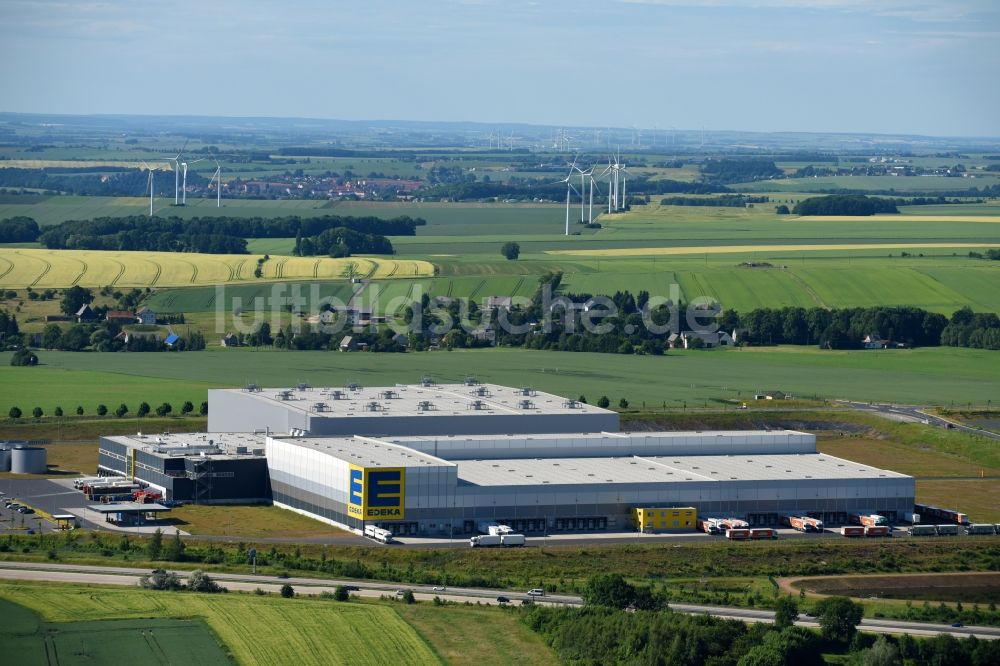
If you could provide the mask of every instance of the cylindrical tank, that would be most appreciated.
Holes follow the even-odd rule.
[[[44,474],[47,470],[47,453],[46,449],[39,447],[20,446],[13,449],[11,457],[11,472],[21,474]]]
[[[7,447],[3,445],[0,445],[0,472],[9,472],[11,469],[11,450]]]

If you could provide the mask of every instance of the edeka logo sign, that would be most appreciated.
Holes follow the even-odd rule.
[[[364,519],[364,468],[354,465],[349,465],[349,472],[348,499],[348,515],[360,519]]]
[[[349,469],[348,512],[350,516],[364,520],[400,520],[404,518],[405,493],[405,468],[363,468],[352,464]]]

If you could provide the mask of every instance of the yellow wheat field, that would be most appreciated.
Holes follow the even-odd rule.
[[[783,245],[735,245],[668,247],[649,247],[569,250],[548,250],[546,254],[597,257],[614,257],[707,254],[729,254],[759,252],[788,251],[868,250],[931,249],[940,249],[993,247],[997,244],[979,243],[913,243],[875,244],[856,243],[854,244],[815,244]]]
[[[76,285],[88,287],[168,287],[217,284],[261,280],[282,280],[417,277],[433,275],[433,265],[425,261],[359,257],[346,258],[273,256],[264,264],[261,279],[253,276],[260,255],[221,255],[188,253],[22,249],[0,248],[0,288],[63,288]]]

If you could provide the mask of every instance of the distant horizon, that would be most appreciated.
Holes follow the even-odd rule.
[[[14,112],[149,115],[269,118],[389,118],[405,116],[424,122],[461,122],[466,117],[550,127],[689,128],[723,131],[898,135],[944,137],[991,137],[1000,135],[1000,87],[991,84],[1000,78],[1000,4],[993,0],[666,0],[442,0],[420,3],[392,0],[358,4],[335,0],[173,1],[170,6],[121,0],[56,4],[13,0],[0,3],[0,56],[13,66],[4,69],[0,106]]]
[[[430,125],[457,125],[480,126],[484,129],[497,128],[524,127],[543,129],[590,130],[603,130],[657,132],[662,136],[671,133],[698,133],[703,131],[707,134],[730,133],[736,134],[783,135],[864,136],[890,136],[939,139],[977,139],[1000,140],[1000,130],[996,135],[964,134],[930,134],[922,133],[807,129],[801,130],[759,130],[734,128],[672,127],[668,129],[652,127],[617,126],[608,124],[594,125],[556,125],[539,122],[492,120],[450,119],[374,118],[361,117],[357,118],[305,116],[187,114],[143,113],[75,113],[44,111],[15,111],[0,109],[0,116],[44,116],[74,118],[123,118],[146,119],[162,118],[180,120],[291,121],[364,124],[362,123]]]

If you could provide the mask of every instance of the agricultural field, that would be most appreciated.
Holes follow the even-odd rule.
[[[1000,356],[991,351],[949,348],[930,348],[884,352],[858,351],[826,351],[806,346],[695,351],[673,351],[662,357],[539,351],[507,348],[397,354],[267,351],[224,349],[179,353],[144,354],[139,364],[133,355],[41,351],[39,367],[9,367],[9,353],[0,354],[0,415],[16,404],[27,413],[37,404],[48,414],[59,404],[65,409],[82,403],[89,415],[99,401],[112,407],[123,401],[134,410],[141,399],[155,405],[165,400],[176,406],[185,399],[200,404],[208,387],[240,387],[252,382],[267,386],[293,385],[304,380],[315,386],[341,386],[353,380],[372,385],[412,382],[427,374],[440,382],[460,381],[472,371],[482,380],[513,386],[525,385],[569,397],[586,396],[592,403],[605,394],[616,404],[625,397],[634,409],[706,407],[750,399],[755,391],[779,389],[801,398],[872,400],[943,406],[984,405],[987,396],[1000,395]]]
[[[850,596],[860,598],[872,598],[963,602],[969,604],[977,603],[986,605],[1000,597],[1000,573],[951,573],[947,574],[918,574],[821,577],[800,579],[791,583],[794,587],[818,594]]]
[[[339,529],[295,512],[271,506],[257,505],[204,505],[189,504],[172,509],[168,519],[172,525],[190,534],[227,537],[236,536],[249,539],[264,538],[305,539],[319,538],[345,533]]]
[[[1000,180],[996,175],[981,173],[971,177],[960,178],[941,176],[822,176],[811,178],[768,180],[733,184],[731,188],[742,191],[764,191],[813,192],[840,189],[863,190],[892,190],[909,192],[914,191],[932,193],[936,191],[955,191],[996,185]]]
[[[43,622],[36,611],[2,598],[4,588],[0,587],[0,661],[23,666],[67,666],[84,662],[101,663],[114,663],[124,659],[137,663],[165,666],[178,663],[228,666],[235,663],[226,649],[203,621],[187,619],[145,619],[88,621]]]
[[[76,285],[90,287],[164,287],[253,281],[258,258],[250,255],[217,255],[194,253],[17,249],[0,249],[0,288],[62,288]],[[416,260],[379,259],[357,257],[347,258],[275,256],[264,262],[262,280],[284,280],[305,279],[326,280],[353,277],[380,278],[431,275],[434,270],[429,263]]]
[[[375,663],[440,664],[440,660],[426,641],[389,606],[304,599],[285,599],[274,596],[178,593],[85,586],[0,583],[0,597],[35,611],[47,622],[70,622],[85,617],[91,620],[141,620],[152,617],[171,618],[196,618],[204,622],[228,649],[237,663],[247,664],[314,664],[324,666],[335,664]],[[181,663],[201,663],[193,659]]]

